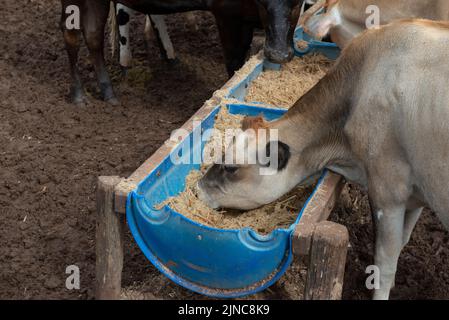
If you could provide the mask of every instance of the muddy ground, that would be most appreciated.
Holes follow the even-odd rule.
[[[188,119],[227,79],[220,47],[212,17],[204,13],[199,14],[200,27],[198,32],[191,32],[182,14],[168,17],[169,29],[179,60],[176,64],[164,62],[155,43],[147,49],[140,32],[134,32],[136,65],[128,82],[120,82],[118,77],[114,78],[115,88],[122,102],[121,106],[113,107],[99,101],[92,67],[88,65],[86,50],[82,50],[80,63],[91,103],[85,108],[78,108],[67,101],[69,82],[67,58],[58,25],[60,4],[57,0],[5,0],[0,10],[0,148],[0,299],[91,299],[94,295],[93,288],[95,264],[95,198],[96,178],[101,175],[127,176],[157,149],[170,133]],[[401,256],[396,285],[391,297],[398,299],[449,299],[449,235],[431,213],[427,212],[420,221],[410,243]],[[369,299],[369,292],[364,289],[365,267],[372,263],[372,227],[366,195],[353,185],[345,189],[333,219],[349,227],[351,239],[344,291],[345,299]],[[145,297],[163,299],[200,297],[169,282],[148,263],[128,234],[123,285],[130,288],[146,284]],[[299,296],[300,287],[291,282],[293,273],[302,279],[305,271],[301,265],[295,265],[293,272],[257,298],[294,298]],[[81,269],[81,291],[70,291],[65,288],[65,267],[74,264]],[[117,63],[109,57],[110,71],[119,75]],[[141,22],[134,25],[142,31]]]

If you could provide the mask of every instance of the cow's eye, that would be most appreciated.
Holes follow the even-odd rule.
[[[224,171],[230,174],[232,174],[236,173],[239,168],[238,166],[225,166],[227,165],[223,166]]]

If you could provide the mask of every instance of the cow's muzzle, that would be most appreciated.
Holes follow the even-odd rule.
[[[267,47],[265,49],[265,57],[271,62],[280,64],[288,62],[292,60],[294,53],[293,48],[290,47],[283,50],[274,49]]]

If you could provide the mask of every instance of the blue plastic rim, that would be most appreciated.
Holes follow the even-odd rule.
[[[159,210],[154,207],[170,197],[176,195],[185,189],[185,178],[191,170],[198,169],[200,165],[190,164],[173,164],[169,154],[128,196],[126,213],[129,226],[132,234],[143,253],[157,269],[174,282],[188,289],[211,297],[232,298],[253,294],[263,290],[275,283],[286,271],[292,260],[291,240],[293,232],[310,200],[321,184],[326,173],[320,178],[314,191],[298,214],[296,221],[287,229],[277,229],[268,235],[261,235],[249,228],[237,230],[225,230],[208,227],[187,218],[167,206]],[[192,158],[194,153],[203,150],[206,141],[195,144],[193,138],[195,130],[205,130],[213,127],[216,115],[221,107],[217,105],[204,120],[171,152],[171,156],[182,156],[182,150],[189,150],[188,158]],[[273,120],[282,116],[287,111],[260,105],[228,104],[229,113],[253,116],[261,115],[267,120]],[[250,82],[264,70],[264,63],[261,63],[240,83],[230,90],[229,96],[243,101]],[[310,41],[308,53],[318,51],[331,58],[335,48]],[[297,30],[297,36],[303,37],[303,33]]]
[[[313,39],[309,34],[305,33],[302,27],[298,27],[295,31],[294,38],[294,50],[296,56],[303,56],[307,54],[316,53],[320,53],[324,55],[328,58],[334,60],[338,58],[341,52],[341,51],[336,44],[329,42],[320,41]],[[307,47],[304,49],[299,48],[297,44],[300,41],[304,41],[308,43]]]

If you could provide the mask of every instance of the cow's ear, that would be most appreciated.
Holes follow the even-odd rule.
[[[290,147],[286,144],[280,141],[271,141],[267,143],[266,148],[266,155],[268,159],[271,159],[271,156],[276,156],[271,154],[273,152],[277,152],[277,169],[279,171],[283,170],[286,167],[291,156],[290,149]],[[269,162],[267,166],[269,167],[270,166],[274,164],[270,162]],[[277,146],[275,145],[273,144],[277,144]]]
[[[249,129],[252,129],[256,131],[256,130],[266,128],[268,127],[268,123],[264,120],[262,116],[252,117],[248,117],[245,117],[242,122],[242,130],[245,131]]]

